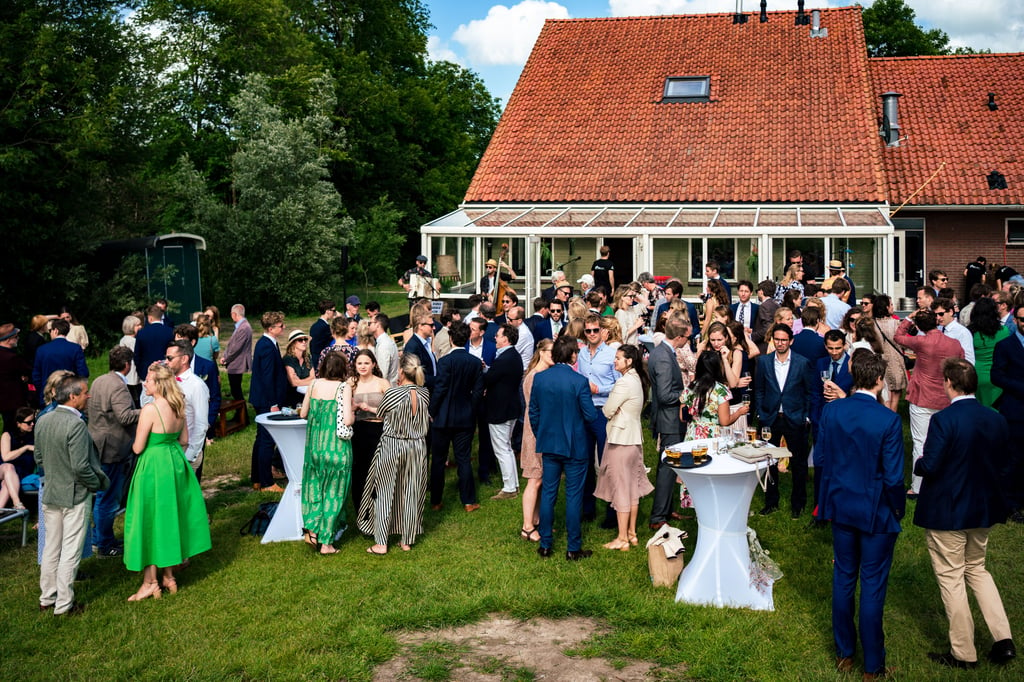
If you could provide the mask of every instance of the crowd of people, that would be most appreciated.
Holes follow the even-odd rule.
[[[880,619],[892,552],[908,500],[918,503],[914,521],[928,529],[929,547],[950,620],[951,650],[934,658],[956,668],[977,662],[963,584],[977,592],[996,643],[989,657],[1004,662],[1016,655],[997,592],[983,566],[987,529],[997,522],[1024,522],[1024,281],[1002,268],[1003,282],[973,277],[964,306],[940,269],[916,293],[916,309],[899,320],[889,294],[856,293],[841,261],[829,261],[829,276],[820,282],[805,277],[799,252],[791,253],[780,281],[735,281],[736,301],[716,262],[705,263],[702,306],[683,299],[684,283],[674,278],[660,285],[650,273],[618,283],[607,251],[573,284],[559,271],[528,311],[513,288],[514,273],[492,260],[465,313],[445,303],[439,314],[415,294],[417,283],[431,279],[424,258],[402,278],[410,293],[409,325],[400,336],[378,304],[349,297],[342,313],[331,299],[320,300],[312,329],[287,331],[283,312],[263,312],[256,344],[243,304],[231,306],[231,337],[221,351],[219,312],[210,307],[189,324],[170,325],[164,304],[124,318],[122,343],[109,352],[110,372],[87,386],[83,347],[89,338],[70,312],[33,321],[25,346],[31,358],[15,355],[20,329],[0,325],[0,358],[25,385],[46,386],[39,396],[4,402],[0,502],[21,506],[19,482],[42,466],[48,474],[42,500],[48,534],[39,608],[73,613],[72,573],[88,537],[100,555],[123,556],[127,568],[144,572],[133,601],[177,590],[174,569],[211,546],[200,489],[204,451],[221,395],[217,363],[226,370],[231,399],[242,400],[242,374],[251,373],[249,399],[257,414],[295,409],[308,422],[302,486],[303,538],[320,554],[334,554],[351,503],[357,528],[374,540],[366,552],[384,556],[393,543],[410,552],[422,533],[424,509],[443,510],[447,467],[454,467],[460,508],[467,514],[481,509],[479,487],[494,485],[493,503],[519,499],[522,510],[521,538],[545,558],[554,555],[554,512],[564,478],[566,560],[586,559],[582,522],[599,520],[612,533],[603,548],[625,552],[638,545],[639,500],[654,493],[648,525],[653,531],[682,517],[691,503],[682,477],[660,457],[652,482],[643,460],[643,440],[653,438],[660,455],[670,445],[757,426],[771,444],[789,449],[790,517],[832,529],[835,550],[834,619],[838,669],[853,666],[853,590],[861,583],[861,632],[866,674],[885,673]],[[267,427],[259,424],[251,453],[251,482],[258,491],[279,492],[282,464]],[[779,466],[770,466],[761,515],[780,511]],[[913,477],[906,487],[900,403],[908,402]],[[113,537],[113,517],[122,504],[127,507],[124,544]],[[988,442],[968,463],[966,443]],[[56,416],[37,420],[36,405]],[[981,259],[965,269],[965,278],[984,264]]]

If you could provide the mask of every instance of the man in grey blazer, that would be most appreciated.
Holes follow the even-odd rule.
[[[125,378],[133,358],[132,350],[124,346],[114,346],[109,353],[109,372],[95,379],[90,389],[90,399],[88,405],[88,429],[99,455],[102,469],[109,479],[108,489],[96,493],[93,511],[93,524],[92,542],[96,556],[107,557],[123,556],[123,543],[116,540],[113,531],[114,518],[121,500],[130,462],[132,446],[140,410],[135,408]]]
[[[659,439],[659,454],[665,447],[682,441],[685,429],[680,417],[680,396],[684,387],[682,375],[674,351],[689,342],[689,336],[684,332],[688,327],[680,314],[670,314],[666,320],[664,342],[656,346],[650,354],[648,368],[652,388],[651,415],[652,430],[655,437]],[[676,476],[671,467],[665,466],[659,456],[653,504],[649,524],[653,530],[666,524],[671,516],[671,507]]]
[[[75,603],[73,587],[90,522],[93,493],[107,488],[109,481],[101,468],[97,451],[82,416],[89,399],[88,382],[85,377],[75,375],[65,378],[58,386],[56,394],[57,408],[39,419],[36,428],[34,457],[37,464],[45,469],[45,482],[42,492],[42,509],[47,535],[40,568],[40,611],[53,610],[54,615],[74,615],[84,610],[84,606]]]
[[[243,400],[242,381],[243,374],[251,371],[252,363],[252,329],[245,316],[245,307],[240,304],[236,304],[231,307],[230,315],[235,324],[235,328],[224,351],[219,358],[220,364],[226,367],[228,376],[231,395],[233,400]]]

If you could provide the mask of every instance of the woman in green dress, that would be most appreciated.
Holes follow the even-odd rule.
[[[143,571],[143,585],[128,601],[161,597],[161,584],[157,579],[157,568],[162,568],[162,585],[171,593],[178,592],[173,569],[191,557],[212,548],[208,518],[199,483],[184,455],[183,446],[188,444],[188,432],[185,426],[185,401],[173,373],[165,364],[153,364],[142,387],[154,400],[141,409],[133,449],[139,457],[131,482],[126,506],[124,563],[130,571]]]
[[[1003,390],[991,383],[991,369],[995,345],[1012,333],[1000,321],[995,301],[987,297],[983,297],[974,303],[969,329],[972,333],[975,353],[975,366],[978,376],[977,401],[990,408],[1000,396]]]
[[[342,439],[337,435],[339,399],[343,424],[349,427],[354,423],[352,384],[348,381],[350,363],[344,353],[328,353],[320,367],[320,377],[311,384],[300,409],[300,416],[308,419],[302,481],[301,498],[305,540],[322,554],[332,554],[338,551],[331,543],[344,524],[344,507],[350,485],[352,461],[352,448],[350,439]]]

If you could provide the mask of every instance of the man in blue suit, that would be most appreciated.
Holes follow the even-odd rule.
[[[966,589],[970,585],[994,641],[988,658],[1002,665],[1016,657],[1009,624],[996,584],[984,566],[990,527],[1005,522],[1009,514],[1008,481],[1011,465],[1008,450],[1008,427],[1003,416],[979,403],[975,397],[978,381],[974,367],[964,359],[950,358],[943,363],[944,389],[952,405],[932,415],[922,457],[915,463],[915,471],[923,480],[914,516],[914,524],[924,528],[928,548],[949,623],[950,651],[927,654],[934,661],[951,668],[972,668],[977,666],[977,653],[974,643],[974,625]]]
[[[164,312],[158,305],[152,305],[146,310],[147,324],[136,335],[136,340],[134,352],[134,359],[140,381],[145,381],[149,367],[153,362],[163,361],[167,345],[174,340],[174,334],[173,327],[166,326],[162,321]]]
[[[37,389],[40,405],[43,405],[43,390],[47,380],[54,371],[66,370],[83,377],[89,377],[88,368],[86,364],[82,347],[66,339],[67,335],[70,331],[70,322],[59,318],[50,322],[50,331],[51,341],[38,348],[34,362],[32,373],[32,380]]]
[[[821,319],[821,311],[816,306],[806,306],[801,313],[801,318],[804,328],[794,336],[791,347],[792,352],[807,359],[813,368],[822,359],[827,356],[824,345],[823,339],[815,330]]]
[[[496,342],[486,338],[486,331],[489,324],[487,318],[477,317],[469,321],[470,335],[465,347],[471,356],[479,360],[485,373],[496,358]],[[496,465],[495,457],[484,410],[478,408],[477,412],[478,470],[477,474],[481,483],[490,484],[490,473]]]
[[[753,282],[747,280],[740,280],[737,285],[739,301],[730,306],[734,319],[740,322],[748,332],[753,329],[759,308],[759,305],[751,300],[754,288]]]
[[[472,444],[477,409],[483,397],[483,364],[465,350],[469,335],[469,326],[456,320],[448,329],[453,350],[438,361],[435,387],[431,394],[429,410],[433,419],[430,485],[431,507],[440,511],[442,503],[446,462],[449,446],[453,448],[457,469],[460,500],[467,512],[479,509],[471,464]]]
[[[544,297],[536,297],[533,302],[534,314],[524,322],[528,327],[535,341],[539,341],[546,338],[549,339],[553,338],[551,323],[548,316],[550,304]]]
[[[824,337],[824,345],[827,355],[817,361],[815,366],[816,376],[822,377],[820,389],[816,389],[812,394],[810,416],[813,440],[817,444],[821,415],[825,404],[846,397],[852,390],[853,378],[849,368],[849,356],[846,351],[846,342],[844,334],[838,330],[829,330]],[[821,467],[823,462],[823,454],[820,448],[815,446],[812,455],[815,472],[812,483],[814,504],[816,508],[820,498]],[[818,513],[815,518],[815,523],[825,525]]]
[[[651,326],[655,327],[662,314],[666,312],[669,308],[669,304],[674,300],[682,297],[683,288],[681,282],[674,280],[666,284],[663,291],[665,299],[663,303],[655,310]],[[684,301],[692,329],[696,332],[701,327],[696,308],[691,302]]]
[[[822,449],[821,516],[832,522],[833,552],[832,626],[836,650],[836,669],[842,672],[852,671],[857,638],[854,600],[859,575],[860,586],[859,627],[863,651],[865,680],[881,679],[886,676],[883,615],[889,573],[906,503],[903,486],[904,446],[900,416],[878,403],[878,396],[884,385],[886,362],[881,355],[859,354],[853,369],[855,393],[847,398],[833,401],[823,408],[817,446]]]
[[[431,315],[425,315],[413,321],[413,332],[403,349],[403,354],[413,354],[419,358],[424,374],[424,386],[429,390],[433,391],[436,379],[436,360],[430,346],[434,331],[434,324]]]
[[[1018,523],[1024,523],[1024,307],[1020,307],[1014,313],[1012,320],[1015,327],[1014,332],[995,346],[991,371],[991,382],[1004,391],[995,405],[1008,423],[1010,435],[1008,447],[1010,451],[1013,470],[1011,477],[1012,503],[1015,511],[1011,519]]]
[[[816,390],[812,367],[807,359],[791,351],[793,335],[792,329],[787,324],[777,323],[770,329],[776,350],[772,354],[759,356],[755,384],[755,403],[760,424],[771,428],[771,442],[778,446],[783,436],[792,455],[790,466],[793,476],[793,486],[791,496],[791,518],[798,519],[806,504],[806,492],[808,445],[806,423],[810,414],[811,397]],[[778,465],[769,467],[769,481],[765,496],[765,505],[760,513],[765,516],[779,509]]]
[[[593,433],[597,417],[587,379],[572,369],[578,352],[577,342],[573,338],[562,337],[555,341],[552,351],[554,366],[535,375],[529,406],[529,419],[536,437],[536,451],[542,454],[543,466],[539,532],[541,537],[538,552],[544,559],[552,555],[552,529],[555,505],[561,478],[564,472],[566,483],[565,525],[567,537],[567,560],[575,561],[591,556],[591,551],[582,549],[581,519],[582,497],[588,462],[588,432]]]
[[[264,333],[254,346],[249,399],[257,415],[269,412],[277,412],[285,402],[288,383],[277,339],[284,334],[284,316],[281,311],[264,312],[260,320]],[[283,488],[276,484],[273,479],[274,441],[268,430],[263,425],[257,424],[257,432],[252,451],[251,476],[254,488],[272,492],[283,492]]]

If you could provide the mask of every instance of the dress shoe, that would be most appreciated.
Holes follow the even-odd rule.
[[[863,673],[862,680],[865,682],[872,682],[878,680],[886,680],[891,678],[894,668],[888,667],[881,672],[877,673],[869,673],[867,672]]]
[[[442,504],[433,504],[435,505],[431,505],[431,509],[434,511],[441,511],[443,506]]]
[[[42,612],[50,611],[50,610],[54,609],[54,604],[50,603],[52,604],[45,605],[43,604],[39,604],[39,611]]]
[[[590,558],[593,552],[590,550],[581,550],[575,551],[566,551],[566,560],[571,561],[578,561],[582,559]]]
[[[664,526],[669,524],[665,521],[658,522],[651,522],[648,527],[652,530],[660,530]]]
[[[537,550],[538,555],[543,558],[550,558],[553,554],[553,550],[549,547],[544,547],[540,546]]]
[[[959,669],[973,669],[977,667],[977,662],[962,661],[954,657],[951,653],[948,652],[944,653],[928,653],[927,655],[930,660],[950,668]]]
[[[85,611],[85,607],[82,603],[74,602],[68,610],[62,613],[58,614],[55,613],[54,615],[59,616],[75,616],[79,615]]]
[[[836,669],[838,672],[847,673],[852,672],[853,668],[853,661],[852,657],[837,657],[835,664]]]
[[[686,518],[684,515],[678,512],[674,511],[670,513],[670,518],[673,520],[682,520]]]
[[[757,513],[762,516],[766,516],[778,511],[778,506],[765,506]]]
[[[503,490],[490,497],[490,499],[495,500],[516,499],[519,496],[517,491],[509,492]]]
[[[480,505],[475,503],[473,504],[468,504],[464,505],[464,508],[466,512],[472,512],[476,511],[480,509]]]
[[[997,664],[1006,664],[1016,657],[1016,650],[1012,639],[1004,639],[994,643],[988,655],[990,661]]]
[[[1015,523],[1024,524],[1024,511],[1020,510],[1016,510],[1010,515],[1009,520]]]
[[[285,489],[276,483],[270,486],[261,487],[260,492],[269,493],[283,493]]]
[[[799,509],[793,509],[791,512],[791,519],[793,520],[797,520],[799,519],[801,515],[803,510],[798,508]]]

